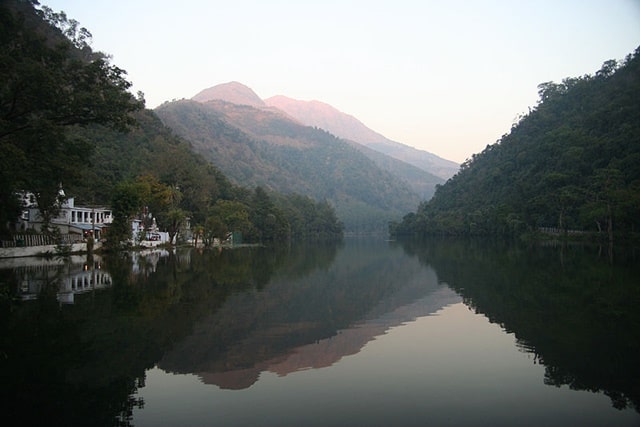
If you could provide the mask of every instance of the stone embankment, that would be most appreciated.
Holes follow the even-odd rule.
[[[15,247],[4,248],[0,248],[0,258],[11,258],[35,256],[42,256],[55,255],[59,253],[59,246],[55,245],[41,245],[37,246]],[[65,252],[74,253],[85,253],[88,251],[86,242],[78,242],[65,246]],[[103,245],[99,242],[95,242],[93,246],[93,250],[99,249]]]

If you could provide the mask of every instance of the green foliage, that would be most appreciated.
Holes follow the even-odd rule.
[[[240,180],[241,187],[230,183],[223,173],[193,151],[192,145],[164,126],[153,112],[143,109],[142,96],[137,99],[128,92],[130,85],[123,70],[109,64],[103,54],[92,52],[88,45],[91,35],[75,21],[46,7],[36,11],[32,3],[13,0],[0,6],[0,70],[3,76],[0,86],[0,177],[0,218],[3,224],[12,222],[20,212],[15,193],[25,189],[34,192],[45,219],[53,216],[58,205],[60,184],[81,204],[111,204],[115,219],[107,234],[111,247],[117,248],[130,237],[130,220],[137,216],[144,220],[147,228],[154,217],[161,230],[166,230],[173,240],[188,218],[207,238],[222,237],[229,231],[241,231],[247,240],[270,242],[289,239],[291,235],[290,210],[286,214],[263,189],[249,190],[255,183],[251,180]],[[324,227],[333,228],[332,234],[341,236],[333,208],[327,204],[312,205],[306,225],[314,228],[308,234],[300,230],[295,236],[306,237],[322,235]],[[248,138],[240,131],[221,124],[214,131],[226,138],[239,139]],[[278,128],[284,134],[298,130],[296,126]],[[252,169],[252,165],[240,163],[241,167]]]
[[[415,165],[417,156],[413,156],[403,161],[382,153],[391,149],[387,146],[380,146],[378,151],[361,144],[353,142],[351,145],[375,163],[380,168],[400,178],[407,183],[410,189],[423,199],[427,200],[431,198],[435,191],[436,185],[444,183],[443,179]],[[423,167],[427,168],[429,166],[425,163]],[[415,162],[411,164],[407,162],[413,161]],[[410,149],[410,147],[405,148]]]
[[[174,238],[176,241],[180,230],[183,224],[187,217],[187,215],[185,211],[179,208],[174,207],[169,210],[164,216],[164,223],[166,224],[166,228],[169,234],[169,242],[174,242]]]
[[[228,232],[228,227],[223,221],[220,217],[212,216],[207,219],[203,228],[203,242],[205,246],[209,247],[213,245],[215,239],[220,239],[221,242],[226,236]]]
[[[102,203],[108,202],[115,186],[119,181],[140,179],[147,182],[148,191],[161,191],[156,187],[178,186],[181,194],[180,207],[189,212],[196,217],[197,223],[205,220],[209,203],[220,197],[231,198],[236,190],[222,173],[199,156],[193,153],[188,142],[175,136],[168,128],[164,127],[154,113],[148,110],[144,110],[134,115],[140,126],[125,134],[99,126],[76,130],[78,137],[94,142],[95,152],[88,160],[93,166],[90,170],[86,170],[81,181],[72,186],[65,186],[69,193],[76,195],[81,202],[87,202],[94,198]],[[147,201],[155,209],[161,202],[161,198]]]
[[[225,200],[219,199],[215,204],[210,211],[210,215],[205,226],[205,231],[209,239],[216,238],[224,240],[229,232],[241,232],[243,236],[250,236],[254,226],[251,222],[249,217],[250,215],[249,208],[246,204],[239,201]]]
[[[13,199],[16,191],[27,190],[34,193],[46,220],[54,214],[59,185],[77,182],[92,150],[91,143],[68,135],[69,128],[97,123],[124,130],[136,122],[129,114],[143,107],[143,103],[128,92],[130,84],[125,78],[125,72],[109,63],[103,55],[93,54],[86,44],[89,32],[77,28],[77,22],[67,20],[63,14],[54,14],[49,10],[37,11],[31,2],[11,0],[0,5],[0,125],[0,151],[3,157],[0,173],[0,219],[4,225],[15,218],[18,207]]]
[[[253,191],[233,184],[217,169],[192,150],[188,142],[178,137],[162,124],[152,111],[146,110],[134,114],[140,126],[125,134],[100,126],[75,130],[77,137],[95,142],[95,153],[89,159],[93,167],[85,172],[81,181],[77,184],[66,188],[68,193],[74,194],[79,202],[103,203],[109,204],[119,182],[128,181],[135,183],[141,201],[137,213],[148,228],[154,216],[161,230],[178,233],[180,226],[188,216],[193,227],[200,227],[206,245],[212,244],[214,238],[224,239],[228,232],[241,231],[244,240],[249,242],[282,240],[290,237],[314,239],[317,234],[304,232],[288,233],[294,219],[292,211],[284,209],[286,197],[272,192],[273,198],[262,188],[261,196],[266,196],[271,205],[265,206],[260,196],[256,198]],[[314,204],[312,210],[315,214],[328,215],[327,222],[337,221],[335,211],[319,204]],[[260,215],[261,211],[268,214]]]
[[[639,230],[640,222],[640,105],[640,49],[620,63],[608,60],[595,75],[564,79],[562,83],[547,82],[539,86],[540,101],[537,106],[512,127],[511,132],[463,164],[459,173],[437,189],[433,199],[420,205],[416,212],[405,216],[402,222],[391,224],[390,232],[395,235],[409,234],[506,235],[536,230],[540,227],[553,227],[563,230],[577,230],[583,232],[599,232],[611,241],[614,235],[627,236]]]
[[[343,225],[338,219],[335,211],[331,204],[327,201],[316,201],[307,196],[295,194],[289,194],[291,195],[281,196],[277,202],[289,220],[292,237],[299,240],[331,240],[341,237],[343,232]]]
[[[115,189],[111,205],[113,212],[114,219],[108,230],[108,242],[111,249],[118,249],[122,243],[128,241],[131,237],[131,230],[130,221],[141,208],[143,199],[143,189],[141,185],[131,182],[121,182]]]
[[[274,242],[290,239],[290,227],[284,216],[284,213],[273,202],[265,190],[261,187],[256,187],[254,194],[251,201],[251,207],[250,218],[255,227],[256,235],[252,236],[261,242]]]
[[[221,102],[210,101],[205,104],[184,100],[161,105],[155,111],[164,123],[181,136],[191,141],[194,149],[241,186],[260,187],[286,194],[296,193],[306,195],[316,200],[326,200],[334,206],[338,216],[348,230],[370,231],[384,229],[388,220],[400,218],[401,214],[415,205],[420,199],[407,182],[401,180],[388,170],[398,170],[397,165],[379,166],[375,156],[367,156],[350,144],[320,129],[303,126],[276,112]],[[422,177],[409,169],[404,175],[415,181]],[[430,196],[430,192],[423,187],[425,196]]]

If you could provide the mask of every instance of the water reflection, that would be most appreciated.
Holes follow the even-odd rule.
[[[244,389],[255,383],[263,371],[276,372],[281,375],[300,370],[330,365],[344,356],[355,353],[366,343],[389,328],[411,319],[434,311],[449,303],[460,301],[459,297],[448,288],[438,285],[435,273],[406,258],[401,251],[383,250],[384,241],[374,245],[370,243],[352,243],[351,250],[343,252],[337,259],[317,247],[295,251],[284,267],[271,275],[267,286],[231,293],[219,309],[197,321],[191,334],[179,342],[159,361],[158,366],[168,372],[198,374],[205,382],[231,389]],[[431,293],[431,298],[425,302],[420,300]]]
[[[455,242],[391,245],[384,241],[350,240],[345,243],[279,248],[242,248],[218,251],[152,251],[63,263],[50,268],[41,264],[0,268],[1,303],[0,344],[1,401],[7,418],[17,417],[25,425],[39,425],[45,420],[65,425],[131,425],[134,412],[144,411],[145,402],[137,390],[144,388],[148,372],[193,375],[211,390],[254,390],[270,376],[293,378],[292,373],[322,372],[324,367],[335,367],[396,330],[414,330],[398,327],[448,307],[464,308],[460,300],[517,337],[519,348],[545,367],[544,380],[547,384],[608,393],[616,407],[638,406],[638,369],[633,358],[638,352],[639,339],[637,265],[633,257],[615,267],[599,260],[597,254],[584,249],[528,248]],[[92,293],[77,285],[72,304],[61,304],[61,290],[87,272],[97,270],[110,279],[107,286],[92,278]],[[25,274],[38,280],[37,299],[22,299]],[[439,331],[433,331],[433,351],[437,351],[437,338]],[[393,347],[397,356],[412,350]],[[399,360],[389,359],[389,365],[400,364]],[[457,379],[448,386],[455,391]],[[504,366],[504,376],[513,374]],[[396,402],[399,408],[411,404]]]
[[[613,406],[620,409],[632,407],[640,411],[640,365],[636,362],[640,349],[640,266],[637,252],[620,248],[615,258],[598,246],[570,245],[537,246],[525,247],[511,244],[447,240],[404,244],[405,251],[436,270],[439,278],[463,296],[465,303],[515,335],[522,351],[532,352],[535,362],[545,365],[544,384],[555,386],[568,385],[571,389],[601,392],[610,397]]]
[[[133,409],[144,404],[132,396],[144,383],[146,370],[156,365],[174,373],[196,373],[203,381],[234,389],[250,387],[263,371],[286,373],[327,365],[356,352],[370,340],[395,325],[433,311],[459,298],[445,287],[438,285],[434,272],[405,257],[400,249],[389,251],[384,242],[356,242],[345,252],[338,243],[289,248],[245,248],[221,251],[155,251],[120,255],[99,260],[99,270],[109,278],[108,286],[100,286],[94,277],[91,289],[99,292],[83,293],[84,287],[76,289],[74,307],[58,304],[69,283],[78,283],[78,277],[89,270],[86,263],[64,262],[50,269],[42,259],[39,265],[0,270],[4,290],[2,327],[2,395],[7,415],[20,417],[27,424],[37,424],[43,419],[55,419],[66,425],[84,424],[90,418],[94,425],[129,424]],[[24,273],[38,271],[38,286],[30,288],[37,299],[22,302]],[[435,299],[420,301],[431,293]]]
[[[230,389],[244,389],[255,383],[262,372],[269,371],[283,375],[300,370],[329,366],[347,355],[356,353],[369,341],[392,327],[436,311],[445,305],[460,301],[459,297],[447,287],[439,285],[434,272],[405,257],[400,250],[390,252],[383,241],[374,246],[370,243],[355,244],[326,266],[317,265],[301,274],[300,266],[319,259],[316,251],[297,251],[286,267],[274,273],[266,287],[230,295],[222,307],[195,323],[193,333],[178,343],[159,361],[158,366],[166,371],[181,374],[196,373],[204,382]]]
[[[51,288],[56,290],[56,299],[63,304],[74,304],[75,295],[107,288],[111,286],[112,280],[108,271],[102,269],[102,259],[98,256],[69,256],[71,257],[27,258],[0,259],[0,271],[5,271],[7,284],[12,284],[14,297],[23,300],[37,299],[38,295]]]

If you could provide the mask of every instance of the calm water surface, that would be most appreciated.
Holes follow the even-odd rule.
[[[613,260],[597,247],[528,247],[470,242],[397,243],[371,239],[347,239],[339,244],[274,249],[246,248],[218,251],[192,251],[135,253],[112,258],[54,260],[0,260],[0,283],[2,287],[2,408],[8,419],[15,417],[24,425],[242,426],[248,425],[361,426],[485,425],[498,426],[640,426],[640,370],[637,359],[640,342],[640,273],[636,253],[616,251]]]

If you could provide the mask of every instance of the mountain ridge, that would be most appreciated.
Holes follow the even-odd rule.
[[[427,151],[417,149],[401,143],[393,141],[369,128],[354,116],[340,111],[331,105],[318,100],[306,101],[301,101],[282,95],[278,95],[262,100],[251,88],[236,81],[216,85],[201,91],[192,97],[192,100],[204,103],[215,100],[220,100],[240,105],[248,105],[255,108],[270,109],[278,109],[303,125],[321,128],[340,138],[354,142],[416,167],[443,180],[447,180],[457,172],[459,167],[457,163],[447,160]]]
[[[332,133],[339,137],[356,142],[374,150],[410,164],[445,180],[451,177],[458,171],[459,167],[457,163],[447,160],[427,151],[418,149],[389,139],[381,134],[370,129],[354,116],[341,112],[329,104],[317,100],[307,101],[296,100],[282,95],[277,95],[264,100],[266,105],[280,109],[304,124],[319,127]]]
[[[190,100],[182,100],[163,104],[154,111],[165,125],[190,142],[193,150],[202,155],[232,180],[245,187],[260,186],[286,194],[291,193],[305,194],[317,200],[328,200],[333,204],[340,219],[348,231],[370,231],[386,229],[389,220],[401,217],[404,212],[417,206],[422,198],[406,182],[381,167],[349,143],[321,129],[305,126],[290,118],[280,110],[259,108],[216,100],[201,102]]]

